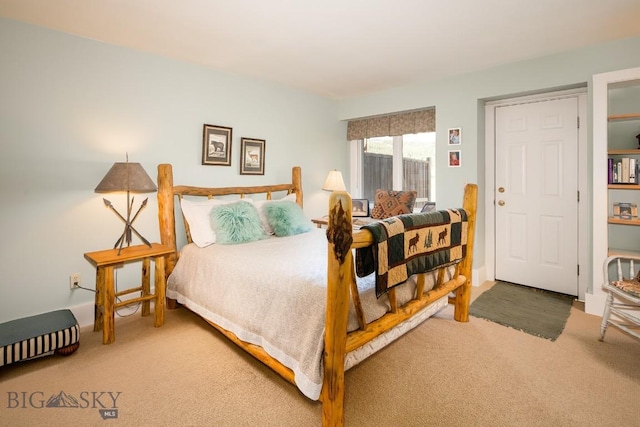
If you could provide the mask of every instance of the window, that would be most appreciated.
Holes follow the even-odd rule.
[[[426,133],[409,134],[392,137],[375,137],[362,140],[358,151],[360,171],[355,177],[359,182],[355,187],[361,189],[361,197],[373,201],[376,190],[380,188],[398,190],[417,190],[416,210],[421,209],[427,201],[435,202],[435,132],[424,132]]]
[[[435,108],[402,112],[387,115],[349,120],[347,128],[347,138],[351,143],[351,171],[350,178],[352,194],[372,201],[377,188],[399,190],[416,190],[418,194],[417,210],[427,203],[435,201]]]

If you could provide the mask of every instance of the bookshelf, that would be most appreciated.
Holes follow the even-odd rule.
[[[634,230],[628,227],[640,227],[640,219],[637,214],[637,207],[640,202],[640,149],[636,142],[636,137],[640,132],[640,112],[634,112],[618,114],[609,114],[607,118],[608,146],[609,169],[612,164],[616,173],[609,172],[608,195],[608,201],[609,211],[607,221],[609,228],[609,233],[608,255],[633,253],[640,254],[640,245],[630,244],[619,237],[633,235],[636,239],[640,239],[640,229]],[[620,92],[629,88],[609,89],[609,108],[629,108],[629,103],[616,107],[616,94],[612,95],[612,90]],[[633,206],[633,215],[621,215],[618,205]],[[640,105],[636,106],[632,104],[631,108],[640,110]],[[630,182],[611,182],[613,176],[616,181],[632,181]],[[621,169],[619,165],[624,164],[626,160],[627,166]],[[631,168],[635,167],[635,171],[629,171],[629,163]],[[617,97],[625,99],[618,92]],[[623,123],[619,127],[615,127],[617,123]]]
[[[640,149],[611,149],[613,150],[608,150],[609,155],[639,155],[640,153]]]
[[[640,119],[640,113],[631,113],[629,114],[619,114],[609,115],[608,118],[608,122],[617,121],[631,120]]]
[[[593,162],[592,166],[593,182],[591,197],[592,215],[591,221],[592,259],[591,284],[585,295],[585,313],[602,316],[607,295],[602,289],[603,277],[602,268],[607,257],[612,255],[636,253],[640,250],[640,220],[624,220],[620,218],[613,218],[613,202],[636,202],[640,207],[640,182],[633,184],[617,184],[609,183],[607,157],[635,157],[640,160],[640,153],[636,137],[640,132],[640,67],[600,73],[592,76],[592,144]]]
[[[609,217],[608,222],[611,224],[627,225],[638,226],[640,225],[640,221],[638,218],[630,219],[625,219],[613,217]]]
[[[640,251],[621,250],[615,249],[609,249],[607,255],[608,256],[640,256]]]
[[[608,184],[608,188],[610,189],[627,190],[640,190],[640,184]]]

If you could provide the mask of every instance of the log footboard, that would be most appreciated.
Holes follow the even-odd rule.
[[[330,198],[327,235],[328,241],[328,271],[324,363],[324,380],[321,398],[323,405],[322,426],[344,426],[344,370],[346,354],[366,344],[410,318],[433,302],[453,292],[455,296],[448,300],[454,304],[454,320],[468,323],[477,200],[477,184],[468,184],[465,188],[463,208],[467,213],[467,255],[456,265],[453,277],[445,282],[445,266],[439,269],[437,283],[431,291],[424,293],[424,275],[418,277],[416,294],[414,299],[399,307],[395,297],[395,289],[389,290],[390,311],[382,317],[367,324],[359,304],[355,279],[352,249],[362,248],[373,244],[373,236],[367,229],[353,231],[351,219],[351,198],[347,192],[333,192]],[[359,330],[347,333],[348,312],[350,302],[354,303],[360,326]]]

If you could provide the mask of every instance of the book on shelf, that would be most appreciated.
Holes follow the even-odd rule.
[[[634,158],[624,157],[617,160],[610,158],[608,160],[608,184],[636,184],[640,183],[640,161]]]
[[[636,219],[638,215],[637,210],[637,203],[615,202],[613,205],[613,217],[620,219]]]
[[[629,183],[630,172],[629,168],[630,164],[630,158],[624,156],[621,160],[622,169],[621,170],[621,183]]]

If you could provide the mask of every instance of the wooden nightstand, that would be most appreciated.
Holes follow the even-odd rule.
[[[352,220],[353,229],[356,230],[360,229],[364,225],[366,225],[376,221],[379,221],[368,217],[353,217]],[[328,225],[328,221],[329,217],[328,216],[324,216],[320,218],[314,218],[310,220],[315,224],[316,224],[317,228],[321,228]]]
[[[321,228],[328,225],[328,216],[325,216],[321,218],[314,218],[310,220],[315,224],[316,224],[317,228]]]
[[[114,310],[119,307],[142,301],[142,316],[150,315],[150,300],[155,300],[154,315],[155,313],[154,326],[159,327],[164,324],[165,290],[166,285],[165,272],[165,256],[174,252],[172,248],[160,244],[154,243],[151,248],[146,245],[131,246],[122,249],[118,256],[118,249],[114,249],[85,253],[84,257],[96,267],[96,287],[94,321],[94,331],[103,330],[103,344],[109,344],[115,341],[114,320]],[[141,286],[115,293],[114,284],[114,268],[135,261],[142,261],[142,279]],[[155,262],[155,294],[150,294],[150,262],[153,258]],[[142,296],[117,303],[115,297],[141,291]]]

